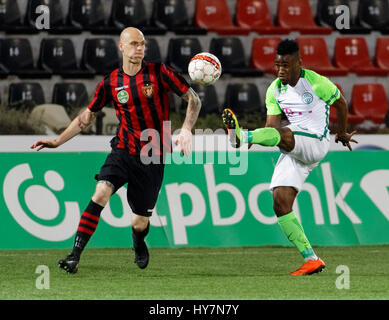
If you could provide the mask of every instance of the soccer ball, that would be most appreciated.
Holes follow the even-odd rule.
[[[196,83],[206,86],[214,84],[219,78],[221,74],[222,70],[220,62],[218,58],[214,55],[207,52],[203,52],[195,55],[190,61],[188,68],[188,72],[191,79]]]

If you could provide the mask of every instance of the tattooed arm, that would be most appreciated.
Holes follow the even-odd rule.
[[[192,88],[188,88],[190,89],[181,97],[188,103],[185,120],[182,126],[181,131],[175,143],[176,145],[180,144],[181,149],[181,153],[187,155],[191,152],[192,146],[192,135],[191,131],[198,117],[201,107],[201,101],[196,92]]]

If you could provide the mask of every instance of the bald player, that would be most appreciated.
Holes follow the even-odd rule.
[[[169,92],[173,92],[187,102],[186,116],[180,132],[175,143],[180,146],[181,153],[188,155],[192,147],[192,129],[197,119],[201,106],[201,101],[196,93],[178,72],[162,63],[152,63],[144,60],[146,41],[141,31],[135,28],[126,28],[121,33],[118,47],[122,54],[122,66],[104,77],[98,85],[94,97],[87,108],[54,140],[39,140],[30,147],[39,150],[58,147],[78,134],[92,123],[99,111],[112,101],[119,121],[115,137],[111,141],[111,151],[100,171],[95,177],[97,181],[95,192],[81,217],[77,231],[72,252],[66,258],[59,260],[59,267],[70,273],[77,273],[81,253],[96,229],[102,211],[112,195],[127,182],[127,198],[132,211],[132,236],[135,255],[135,262],[140,269],[148,267],[149,255],[145,239],[149,231],[149,219],[155,206],[162,182],[164,171],[164,150],[171,148],[169,138],[167,143],[162,138],[169,134],[164,127],[164,122],[169,120]],[[151,151],[150,146],[150,139],[153,143]],[[149,157],[152,150],[153,157]]]

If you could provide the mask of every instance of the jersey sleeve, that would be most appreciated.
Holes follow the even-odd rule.
[[[340,98],[340,92],[336,85],[332,82],[326,77],[319,74],[311,70],[304,70],[305,73],[304,76],[311,85],[316,95],[328,105],[332,105],[334,102]]]
[[[275,95],[275,91],[277,88],[279,80],[277,79],[272,82],[272,83],[267,90],[265,102],[267,111],[267,115],[278,115],[282,113],[282,111],[276,99]]]
[[[169,91],[173,92],[180,97],[187,92],[190,86],[182,75],[178,72],[172,68],[163,64],[161,64],[161,71],[163,83],[166,89]]]
[[[93,98],[88,107],[89,110],[93,112],[97,112],[101,110],[108,102],[107,100],[108,94],[107,90],[106,77],[101,80],[101,81],[98,85]]]

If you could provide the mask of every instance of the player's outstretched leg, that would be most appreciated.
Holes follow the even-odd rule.
[[[150,222],[148,222],[147,227],[142,231],[136,231],[133,226],[132,228],[133,248],[134,248],[135,254],[135,259],[134,261],[140,269],[145,269],[147,266],[149,262],[149,254],[147,246],[144,240],[147,235],[149,231]]]
[[[281,141],[281,136],[280,131],[276,129],[271,127],[259,128],[252,131],[248,131],[242,130],[239,126],[238,121],[236,116],[231,109],[223,109],[222,118],[224,124],[227,129],[230,140],[232,146],[238,148],[245,143],[252,144],[258,144],[264,146],[277,146]]]
[[[239,148],[241,144],[241,133],[237,118],[236,117],[232,110],[227,108],[228,109],[224,109],[222,115],[222,119],[223,123],[227,130],[231,145],[236,148]]]

